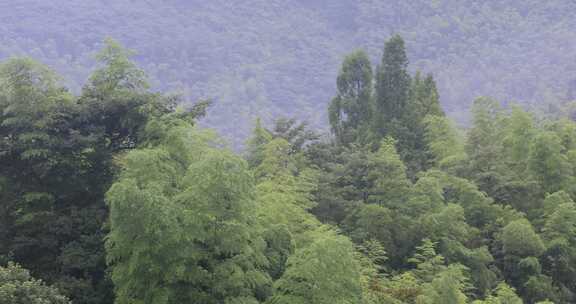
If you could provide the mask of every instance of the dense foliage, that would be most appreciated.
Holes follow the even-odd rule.
[[[435,304],[574,303],[576,299],[576,187],[576,123],[567,117],[551,119],[538,116],[514,105],[506,108],[491,98],[477,98],[472,109],[472,128],[461,133],[443,113],[434,76],[410,71],[404,38],[395,34],[384,45],[380,64],[373,68],[367,54],[358,50],[345,57],[336,81],[337,90],[327,110],[333,135],[323,137],[295,119],[282,118],[267,126],[258,121],[242,155],[235,154],[215,134],[196,125],[210,104],[204,101],[186,109],[178,107],[179,97],[150,91],[145,73],[130,60],[131,52],[109,39],[98,55],[99,65],[78,95],[67,90],[51,70],[29,59],[12,59],[0,64],[0,261],[0,301],[4,303],[60,303],[89,304],[165,304],[188,303],[229,304]]]
[[[44,283],[31,277],[29,272],[19,266],[12,263],[8,263],[7,267],[0,267],[0,302],[7,304],[67,304],[71,303],[64,296],[60,295],[56,289],[45,285]]]

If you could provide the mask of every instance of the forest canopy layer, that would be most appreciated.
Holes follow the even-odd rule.
[[[457,130],[441,106],[435,75],[410,71],[404,38],[395,34],[385,42],[378,65],[373,66],[368,53],[358,50],[347,55],[339,68],[334,96],[325,110],[331,134],[323,136],[297,119],[277,117],[272,124],[257,122],[242,154],[234,153],[215,133],[197,125],[211,105],[206,100],[184,108],[182,97],[151,91],[145,73],[131,60],[132,52],[109,39],[97,55],[98,65],[77,95],[65,87],[53,71],[31,59],[17,58],[0,63],[0,304],[193,304],[469,304],[575,303],[576,297],[576,124],[569,115],[539,116],[514,105],[504,107],[491,97],[477,98],[471,110],[472,124],[468,130]]]

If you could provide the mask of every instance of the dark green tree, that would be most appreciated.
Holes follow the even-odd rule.
[[[357,51],[346,56],[337,79],[337,95],[332,101],[329,107],[329,118],[332,131],[335,136],[338,143],[346,145],[352,142],[358,142],[369,136],[369,130],[373,106],[372,102],[373,74],[370,61],[367,55],[362,51]]]
[[[398,138],[399,132],[401,127],[406,127],[401,124],[406,117],[408,108],[410,84],[410,76],[407,71],[408,65],[408,59],[406,53],[404,41],[399,35],[395,35],[385,43],[381,63],[376,70],[376,91],[374,121],[374,130],[379,139],[389,135]]]

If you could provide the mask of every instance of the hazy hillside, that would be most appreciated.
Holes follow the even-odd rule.
[[[29,55],[55,68],[73,88],[79,89],[94,66],[93,54],[102,44],[103,38],[110,36],[138,52],[137,60],[152,77],[151,82],[158,89],[183,93],[192,101],[202,97],[212,97],[216,103],[205,122],[240,142],[249,129],[254,117],[295,116],[307,119],[318,127],[326,124],[326,106],[334,93],[334,80],[343,56],[358,47],[366,48],[374,62],[378,62],[383,41],[396,31],[406,38],[412,66],[434,73],[439,85],[442,102],[448,113],[460,121],[466,120],[462,114],[475,96],[489,94],[505,102],[512,100],[528,103],[553,102],[567,96],[570,82],[576,79],[576,2],[569,0],[538,1],[534,0],[492,1],[421,0],[411,1],[346,0],[336,1],[306,0],[248,0],[244,1],[152,0],[145,1],[115,0],[72,1],[60,0],[0,1],[0,59],[15,55]]]

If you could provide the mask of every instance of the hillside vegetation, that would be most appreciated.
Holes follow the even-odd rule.
[[[216,0],[207,1],[187,0],[144,1],[114,0],[73,1],[63,0],[21,0],[0,2],[0,58],[28,55],[52,67],[62,75],[69,87],[78,92],[95,66],[94,51],[102,46],[103,38],[112,37],[138,53],[135,59],[149,75],[154,89],[180,92],[190,101],[210,97],[215,103],[203,124],[217,129],[237,146],[243,143],[257,116],[269,126],[275,116],[296,117],[309,121],[313,126],[326,129],[327,122],[325,109],[334,91],[338,65],[345,55],[358,48],[365,49],[373,63],[378,62],[383,42],[394,33],[401,34],[407,42],[412,71],[434,72],[445,111],[460,123],[469,122],[468,108],[477,96],[490,95],[506,103],[515,101],[549,111],[550,106],[565,98],[574,87],[576,68],[576,18],[576,2],[569,0],[538,1],[534,0],[492,1],[423,0],[407,1],[350,0],[332,1],[310,0],[256,0],[238,1]]]
[[[0,303],[5,304],[260,304],[567,304],[576,302],[576,123],[567,115],[544,119],[517,106],[504,107],[493,98],[481,97],[473,103],[471,128],[463,132],[444,114],[434,75],[410,71],[405,41],[396,34],[385,41],[377,67],[364,50],[346,54],[336,78],[337,87],[326,109],[331,135],[321,139],[317,131],[294,119],[277,118],[270,128],[257,121],[242,156],[231,151],[212,131],[198,126],[210,105],[202,101],[183,109],[177,97],[152,91],[143,72],[130,58],[131,52],[109,39],[96,57],[99,64],[77,94],[66,88],[53,71],[31,59],[12,59],[0,63],[0,282]]]

